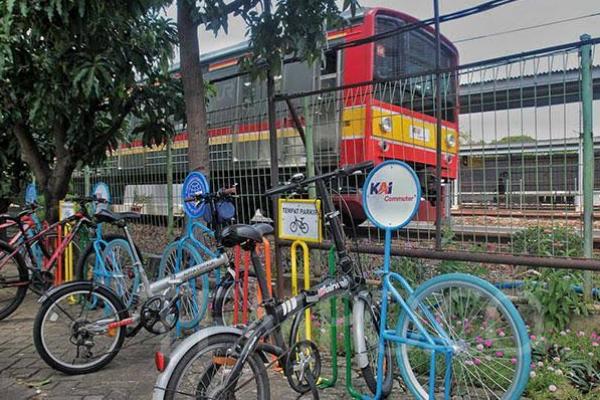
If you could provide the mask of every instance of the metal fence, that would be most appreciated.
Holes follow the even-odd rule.
[[[264,215],[273,216],[269,200],[261,195],[270,185],[270,170],[277,167],[282,182],[299,172],[310,174],[314,172],[313,164],[324,171],[365,159],[402,159],[417,171],[423,190],[423,202],[417,218],[397,234],[395,245],[401,254],[419,254],[431,257],[441,256],[440,249],[436,249],[436,207],[442,208],[442,241],[445,251],[470,253],[487,260],[480,254],[544,256],[546,261],[534,260],[529,265],[555,265],[557,256],[583,256],[584,230],[584,173],[595,169],[593,199],[595,205],[600,206],[600,140],[592,144],[593,163],[583,162],[584,101],[590,102],[592,113],[600,111],[600,75],[600,56],[593,44],[582,47],[591,54],[592,98],[582,98],[581,45],[494,61],[443,73],[441,91],[444,123],[442,131],[442,160],[435,159],[435,75],[411,76],[389,81],[342,87],[339,75],[320,76],[320,89],[301,95],[280,94],[276,107],[278,165],[271,165],[266,98],[260,97],[224,108],[209,110],[210,150],[210,178],[213,189],[238,183],[241,196],[238,200],[238,220],[249,223],[258,208]],[[168,148],[145,148],[130,144],[124,145],[110,156],[102,168],[78,172],[73,180],[74,192],[82,192],[99,181],[106,181],[112,189],[112,202],[117,210],[138,210],[145,216],[137,230],[145,237],[147,250],[158,252],[167,239],[169,228],[176,236],[182,220],[180,188],[187,171],[187,139],[179,134]],[[382,243],[382,234],[366,221],[358,199],[364,177],[358,176],[331,186],[349,232],[355,235],[359,246],[376,246]],[[310,141],[311,152],[305,150],[285,99],[292,104]],[[443,189],[439,197],[435,190],[436,162],[441,162]],[[600,225],[595,221],[591,241],[600,246]],[[173,178],[173,198],[169,199],[167,194],[168,172]],[[505,263],[517,263],[524,259],[506,259]],[[171,225],[168,216],[170,208],[175,216]],[[415,252],[435,249],[438,253]],[[284,74],[280,79],[295,79]]]

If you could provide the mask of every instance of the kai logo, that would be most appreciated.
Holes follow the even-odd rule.
[[[371,182],[370,187],[369,193],[370,195],[379,194],[388,194],[386,195],[392,194],[393,186],[393,182]]]

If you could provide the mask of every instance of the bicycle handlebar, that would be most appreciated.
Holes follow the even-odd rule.
[[[368,161],[361,163],[352,165],[348,165],[331,172],[316,176],[304,179],[298,182],[290,183],[267,190],[264,194],[266,196],[271,196],[295,190],[304,187],[309,184],[321,180],[329,180],[337,177],[348,176],[358,171],[369,169],[373,166],[373,161]]]
[[[212,198],[217,198],[215,199],[224,198],[229,198],[237,195],[237,184],[235,184],[231,187],[227,188],[223,188],[215,193],[203,193],[199,192],[195,193],[190,197],[184,199],[185,202],[202,202]]]

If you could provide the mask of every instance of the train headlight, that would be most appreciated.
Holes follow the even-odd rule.
[[[452,133],[448,133],[446,138],[447,146],[450,148],[454,148],[456,144],[456,138],[454,134]]]
[[[391,117],[383,117],[380,122],[380,126],[383,131],[387,133],[391,132],[393,126]]]

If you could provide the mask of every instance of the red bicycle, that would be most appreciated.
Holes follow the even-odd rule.
[[[18,232],[10,238],[9,243],[0,241],[0,320],[12,314],[22,302],[29,287],[36,293],[41,294],[54,284],[55,276],[53,272],[69,245],[76,245],[73,239],[81,232],[82,228],[96,226],[88,212],[86,205],[92,202],[105,203],[105,200],[94,197],[80,197],[72,200],[79,204],[79,211],[73,215],[51,225],[37,223],[34,219],[35,206],[31,206],[15,216],[5,214],[0,216],[0,224],[4,227],[18,228]],[[68,224],[75,225],[63,239],[57,234],[59,227],[64,228]]]

